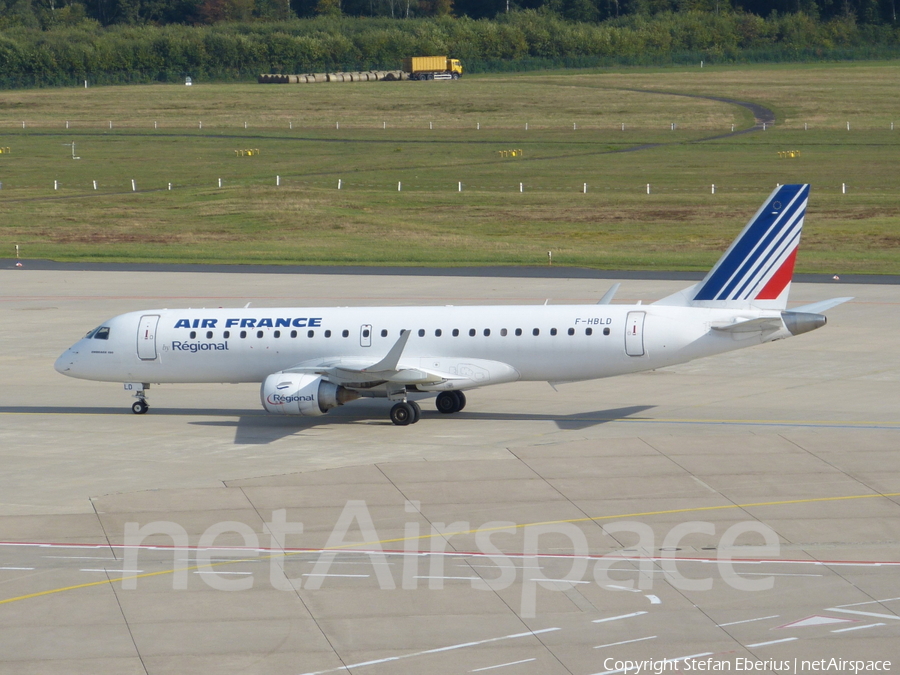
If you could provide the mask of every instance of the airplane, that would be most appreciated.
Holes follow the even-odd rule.
[[[389,399],[391,421],[400,427],[420,421],[421,408],[411,395],[436,394],[435,405],[439,413],[457,413],[466,406],[466,390],[516,381],[547,381],[552,384],[595,379],[660,368],[805,333],[826,325],[822,312],[853,298],[836,298],[787,310],[787,301],[809,194],[809,184],[778,186],[702,281],[650,304],[620,305],[611,302],[620,284],[616,284],[594,305],[365,307],[327,308],[156,309],[132,312],[114,317],[88,333],[59,357],[54,368],[68,377],[123,383],[136,399],[131,409],[137,414],[147,413],[149,384],[261,382],[261,404],[267,412],[286,415],[317,416],[360,397]]]

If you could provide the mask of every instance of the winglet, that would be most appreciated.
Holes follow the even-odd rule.
[[[621,285],[620,283],[616,283],[610,287],[610,288],[602,297],[597,303],[599,305],[606,305],[610,304],[613,298]]]
[[[385,357],[380,361],[362,370],[362,372],[373,372],[396,371],[403,351],[411,334],[411,330],[403,329],[400,337]]]

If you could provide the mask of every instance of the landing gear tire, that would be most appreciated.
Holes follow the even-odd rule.
[[[420,420],[421,416],[421,409],[418,403],[413,401],[408,401],[408,405],[413,409],[414,416],[410,424],[415,424]]]
[[[407,402],[399,402],[393,406],[390,412],[390,420],[396,425],[401,426],[405,426],[413,423],[416,418],[415,414],[415,410],[411,404]]]
[[[460,411],[465,407],[466,401],[466,397],[462,392],[456,391],[447,391],[439,393],[435,401],[437,410],[441,413],[446,414],[452,414]]]
[[[132,410],[134,414],[145,414],[149,409],[149,405],[145,400],[141,399],[132,404]]]

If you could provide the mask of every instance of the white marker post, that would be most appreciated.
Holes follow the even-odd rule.
[[[276,178],[276,186],[280,186],[280,175],[277,175]]]
[[[134,179],[131,179],[131,184],[133,193],[135,190],[136,192],[136,183]]]
[[[519,192],[522,193],[523,191],[523,183],[520,182],[519,185]]]
[[[715,189],[715,184],[712,184],[711,187],[711,194],[715,195],[713,194],[715,194],[716,187]]]
[[[846,124],[847,130],[848,131],[850,131],[850,123],[848,120]]]
[[[583,183],[583,194],[587,194],[587,182]]]
[[[844,183],[842,183],[842,194],[846,194],[846,184]]]
[[[218,178],[218,188],[221,188],[222,186],[222,179],[220,178]]]
[[[54,190],[58,190],[58,181],[56,180],[54,180]]]
[[[433,124],[430,120],[429,125],[429,129],[432,130],[433,130]]]
[[[171,191],[172,189],[172,184],[170,181],[168,184],[168,190]]]
[[[198,127],[201,131],[202,129],[202,121],[199,121],[198,123]]]
[[[69,129],[69,122],[67,119],[66,124],[66,129]]]
[[[337,189],[340,190],[342,189],[342,179],[340,179],[338,180]]]
[[[478,122],[475,129],[480,130],[480,122]]]
[[[402,189],[402,183],[398,181],[398,185],[397,189],[399,193]]]
[[[93,189],[96,191],[98,188],[97,181],[95,180],[92,181],[93,187]]]
[[[462,181],[458,182],[458,192],[462,192]]]
[[[646,186],[646,192],[649,196],[651,193],[651,187],[650,183],[647,183]]]

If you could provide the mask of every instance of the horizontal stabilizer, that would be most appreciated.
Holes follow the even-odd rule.
[[[809,304],[791,309],[790,312],[811,313],[820,313],[839,305],[854,299],[853,297],[840,297]]]
[[[729,323],[713,323],[710,327],[714,330],[723,332],[738,333],[760,332],[770,330],[779,330],[782,326],[782,322],[781,317],[760,317],[762,318],[739,320]]]

